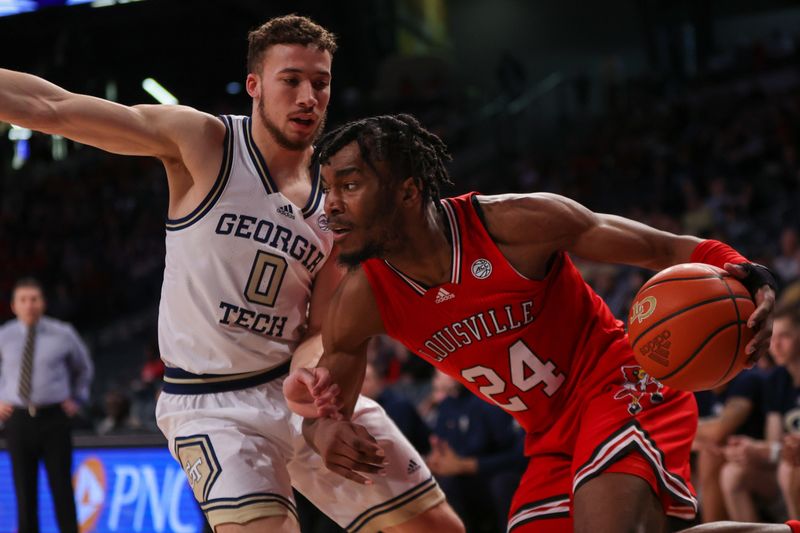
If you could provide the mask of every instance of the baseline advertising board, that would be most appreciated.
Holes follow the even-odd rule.
[[[132,533],[198,533],[203,531],[203,519],[183,472],[165,448],[79,448],[74,451],[73,478],[80,533],[100,533],[109,532]],[[0,454],[0,533],[16,533],[16,507],[10,461],[7,451],[3,450]],[[52,505],[52,501],[44,469],[39,467],[39,512],[41,533],[58,533]]]

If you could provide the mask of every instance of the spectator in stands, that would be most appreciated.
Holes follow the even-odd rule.
[[[511,416],[495,406],[488,404],[474,395],[450,377],[437,371],[437,381],[451,380],[450,387],[440,384],[440,390],[450,390],[449,394],[439,402],[431,444],[431,451],[426,460],[447,496],[448,500],[464,522],[467,529],[470,533],[504,531],[513,494],[527,465],[523,453],[524,435]]]
[[[798,239],[797,231],[792,227],[785,227],[782,232],[780,238],[780,254],[773,260],[774,270],[778,275],[782,283],[786,285],[796,280],[800,277],[800,246]]]
[[[364,380],[362,385],[361,394],[375,400],[385,411],[411,443],[422,455],[427,454],[430,450],[430,430],[423,421],[414,405],[409,401],[391,389],[386,387],[385,379],[378,371],[373,363],[368,363]]]
[[[141,431],[140,426],[130,418],[131,410],[131,403],[128,397],[122,392],[118,390],[112,389],[105,393],[104,398],[104,408],[105,416],[98,425],[96,430],[99,435],[115,435],[136,433]]]
[[[769,416],[774,416],[774,422],[785,434],[783,440],[784,448],[778,468],[778,484],[786,505],[789,518],[800,519],[800,302],[789,302],[778,307],[774,316],[773,329],[774,333],[771,342],[771,352],[779,365],[768,384]],[[777,460],[780,442],[775,442],[770,449],[771,458]]]
[[[702,522],[710,522],[728,519],[720,482],[720,473],[725,461],[722,450],[729,437],[733,435],[745,435],[754,439],[763,439],[764,421],[764,408],[763,395],[766,373],[757,367],[738,374],[732,381],[713,390],[696,393],[700,419],[693,447],[697,454],[696,471],[697,483],[702,500],[701,510]]]
[[[792,476],[794,469],[790,460],[780,461],[782,443],[787,434],[800,433],[800,410],[798,402],[800,398],[800,303],[789,301],[777,306],[774,316],[773,333],[770,350],[777,366],[768,377],[765,392],[766,419],[764,441],[743,436],[731,438],[724,452],[728,463],[723,467],[721,477],[729,517],[735,520],[755,522],[759,519],[759,506],[767,507],[784,495],[788,513],[794,517],[798,513],[797,500],[798,494]],[[793,439],[789,439],[790,447],[793,447]]]
[[[16,318],[0,327],[0,420],[6,424],[6,435],[12,467],[17,503],[18,530],[25,533],[38,531],[38,478],[39,461],[43,460],[52,494],[59,529],[63,533],[77,532],[77,518],[71,478],[72,462],[72,446],[70,420],[88,399],[93,367],[87,348],[72,326],[44,315],[45,305],[43,290],[39,282],[31,278],[23,278],[13,286],[11,308]]]

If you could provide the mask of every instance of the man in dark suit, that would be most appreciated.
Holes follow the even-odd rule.
[[[38,463],[43,460],[47,473],[60,531],[64,533],[78,532],[74,495],[71,482],[72,450],[70,419],[87,400],[93,367],[87,348],[72,326],[44,315],[45,303],[42,287],[35,279],[27,278],[17,282],[13,289],[11,307],[16,318],[0,327],[0,419],[5,425],[17,501],[19,533],[35,533],[39,531],[37,500]]]

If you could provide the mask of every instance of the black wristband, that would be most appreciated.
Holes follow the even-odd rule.
[[[775,278],[771,271],[765,266],[755,263],[739,263],[738,265],[746,270],[746,277],[739,280],[747,289],[754,300],[758,290],[766,284],[775,291],[777,291],[777,283]]]

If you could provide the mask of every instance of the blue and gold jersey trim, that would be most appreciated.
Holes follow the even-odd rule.
[[[252,130],[252,118],[246,117],[242,123],[243,134],[248,153],[253,164],[268,195],[280,192],[269,171],[269,169],[259,149],[254,140]],[[312,187],[311,192],[305,206],[300,210],[305,218],[307,218],[316,212],[323,197],[323,189],[321,185],[320,168],[318,163],[314,163],[310,173],[311,177]]]
[[[257,171],[267,193],[272,194],[279,192],[278,188],[272,177],[260,151],[254,141],[252,131],[252,118],[246,117],[242,122],[243,133],[248,153]]]
[[[273,516],[279,516],[291,514],[297,521],[299,519],[296,507],[292,502],[282,495],[273,493],[252,493],[234,498],[216,498],[202,502],[200,506],[207,518],[210,525],[214,527],[223,523],[229,523],[244,524],[255,519]]]
[[[169,367],[165,369],[163,391],[167,393],[186,395],[224,392],[254,387],[269,382],[288,373],[291,361],[287,361],[271,369],[235,374],[194,374],[178,368]]]
[[[210,211],[219,199],[229,179],[233,156],[233,140],[234,138],[231,119],[229,116],[220,116],[225,126],[226,130],[223,147],[223,156],[220,170],[213,186],[201,203],[189,214],[183,217],[176,219],[166,219],[166,231],[175,231],[187,228],[199,220]]]
[[[382,503],[366,510],[345,527],[346,533],[360,533],[378,531],[406,521],[445,500],[445,496],[434,479],[431,477],[401,494]]]
[[[316,162],[315,162],[310,172],[312,184],[312,188],[307,203],[302,209],[302,213],[305,219],[309,217],[316,212],[324,196],[323,188],[321,183],[320,170],[320,165]]]

